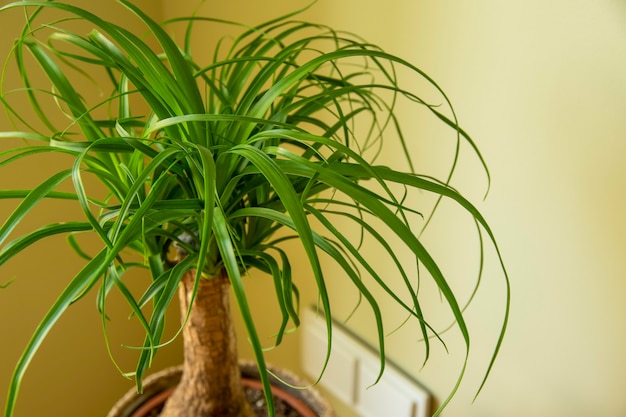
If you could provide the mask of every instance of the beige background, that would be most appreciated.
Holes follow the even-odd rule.
[[[455,184],[467,190],[487,216],[499,238],[513,280],[513,301],[509,332],[496,367],[481,396],[471,405],[500,322],[502,279],[495,267],[487,269],[485,291],[468,313],[475,330],[466,382],[444,415],[449,417],[594,416],[616,417],[626,415],[626,398],[623,394],[626,371],[625,343],[626,250],[626,167],[623,162],[626,149],[626,4],[623,0],[573,1],[428,1],[320,0],[304,17],[358,33],[413,62],[434,76],[453,100],[463,125],[474,136],[489,164],[493,178],[489,199],[480,203],[486,181],[477,173],[475,157],[467,156]],[[108,358],[93,300],[88,297],[60,322],[35,359],[23,386],[16,417],[55,416],[100,416],[131,383],[120,377]],[[13,285],[0,293],[0,399],[3,403],[11,369],[34,326],[79,264],[59,240],[40,245],[1,269],[0,283],[17,276]],[[429,365],[421,371],[422,349],[409,327],[389,337],[389,356],[420,381],[441,401],[451,389],[462,359],[462,347],[452,334],[449,356],[438,347]],[[209,0],[201,12],[254,24],[307,2],[233,0],[219,3]],[[473,263],[446,242],[464,240],[453,231],[458,220],[453,212],[427,239],[435,245],[435,254],[449,249],[446,259],[450,272],[463,280],[463,267]],[[0,169],[1,187],[22,188],[55,169],[55,163],[44,159],[15,173]],[[176,16],[194,9],[197,1],[145,1],[140,2],[155,18]],[[19,12],[0,15],[0,55],[4,57],[19,27]],[[284,348],[270,357],[271,362],[297,368],[297,339],[292,336]],[[338,278],[331,285],[334,297],[348,300],[334,309],[340,319],[350,310],[353,290]],[[69,209],[63,205],[43,207],[31,220],[36,224],[63,218]],[[114,19],[127,19],[111,1],[85,1],[81,3]],[[348,325],[368,341],[375,339],[364,310]],[[262,276],[250,279],[250,293],[259,296],[255,306],[259,312],[267,295]],[[115,312],[115,335],[121,339],[133,329],[125,324],[126,311]],[[162,350],[155,367],[177,362],[178,346]],[[439,132],[417,120],[409,129],[422,137]],[[115,349],[125,370],[132,366],[121,349]],[[419,162],[441,167],[442,159],[423,157]],[[0,216],[7,216],[12,205],[0,201]],[[393,163],[392,149],[384,156]],[[399,321],[392,311],[389,323]]]

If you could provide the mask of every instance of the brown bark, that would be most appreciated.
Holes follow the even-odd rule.
[[[253,413],[245,397],[241,382],[236,345],[236,338],[229,307],[229,294],[230,283],[224,271],[212,279],[201,279],[196,297],[191,310],[190,316],[183,330],[184,352],[183,375],[180,383],[161,413],[160,417],[215,417],[219,416],[238,417],[252,417]],[[182,315],[186,315],[193,289],[195,276],[193,270],[183,277],[179,291]]]

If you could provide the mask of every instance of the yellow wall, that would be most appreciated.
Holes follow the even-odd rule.
[[[520,2],[392,1],[320,1],[325,20],[357,32],[410,59],[434,76],[453,99],[461,121],[483,150],[494,178],[489,199],[480,205],[496,231],[513,280],[513,304],[509,331],[499,361],[481,396],[471,405],[493,338],[499,304],[487,301],[488,296],[501,294],[496,271],[491,268],[485,278],[487,292],[469,312],[471,323],[478,326],[471,353],[473,359],[464,385],[444,416],[620,416],[626,414],[626,400],[622,392],[626,373],[625,278],[626,221],[626,167],[623,162],[626,146],[626,4],[618,1],[574,2],[557,0]],[[437,351],[428,367],[420,373],[421,359],[408,331],[390,337],[390,356],[425,384],[441,400],[452,384],[461,355],[459,343],[452,343],[450,356]],[[470,178],[458,177],[455,183],[473,192],[474,202],[480,199],[481,178],[475,175]],[[373,334],[358,320],[351,327],[371,341]]]
[[[504,2],[495,0],[474,2],[397,0],[390,2],[367,0],[321,0],[305,16],[353,31],[412,61],[435,77],[449,94],[464,125],[482,149],[494,179],[488,201],[479,204],[496,231],[513,280],[513,303],[509,332],[496,367],[481,396],[471,405],[472,396],[479,384],[499,322],[500,302],[490,300],[502,294],[501,278],[495,268],[489,268],[485,277],[486,291],[467,312],[476,329],[466,381],[444,416],[624,416],[626,401],[622,391],[626,367],[624,318],[626,314],[626,264],[623,257],[626,229],[626,169],[622,159],[626,149],[626,5],[618,0],[589,2],[553,1]],[[70,415],[100,415],[127,386],[107,359],[94,307],[88,299],[54,331],[35,361],[24,386],[17,416]],[[19,278],[8,291],[0,292],[0,351],[0,400],[4,399],[8,375],[28,335],[66,278],[65,268],[77,268],[54,243],[37,249],[37,262],[22,258],[3,271],[1,282],[19,272]],[[420,371],[422,349],[408,327],[389,337],[389,356],[424,384],[441,401],[452,386],[462,358],[461,346],[453,336],[449,355],[438,348],[427,368]],[[219,3],[209,0],[201,10],[214,15],[255,23],[307,2],[233,0]],[[471,175],[457,177],[455,184],[468,190],[473,200],[479,202],[485,185],[483,176],[475,174],[476,160],[467,154],[462,168]],[[172,17],[193,9],[196,0],[164,1],[160,12],[155,1],[144,0],[151,14]],[[297,340],[290,340],[288,346],[269,360],[295,368]],[[16,20],[0,15],[1,50],[4,56]],[[375,338],[361,313],[348,326],[368,340]],[[250,293],[258,293],[257,308],[263,307],[262,279],[252,279]],[[337,297],[351,296],[353,290],[339,281],[330,288]],[[429,236],[438,254],[447,248],[435,234]],[[467,257],[457,253],[449,270],[463,278],[454,263]],[[163,363],[175,362],[176,348],[162,356]],[[453,237],[453,229],[442,227],[442,237]],[[429,133],[428,127],[414,125],[415,133]],[[336,307],[338,317],[345,316],[349,308]],[[73,333],[86,318],[91,325]],[[106,3],[100,7],[104,13],[113,13]],[[3,188],[10,179],[0,173]],[[84,381],[91,380],[100,388],[91,388]],[[10,210],[2,203],[2,216]]]
[[[626,143],[626,4],[618,1],[574,2],[560,0],[515,2],[392,1],[320,1],[328,21],[357,32],[410,59],[434,76],[452,98],[462,123],[480,145],[494,178],[488,200],[480,205],[496,230],[513,282],[513,304],[509,331],[498,364],[480,397],[471,405],[494,333],[499,305],[488,301],[488,296],[501,294],[496,271],[491,269],[485,278],[487,292],[469,312],[471,322],[478,326],[471,353],[473,360],[464,385],[444,416],[620,416],[626,414],[626,400],[622,392],[626,369],[625,344],[626,250],[626,166],[623,161]],[[440,400],[451,387],[460,357],[460,345],[452,343],[450,356],[438,351],[429,366],[420,372],[421,361],[407,331],[390,337],[390,356],[425,384]],[[455,183],[473,192],[474,202],[480,199],[481,177],[458,177]],[[366,326],[357,321],[351,326],[370,340],[373,336]]]

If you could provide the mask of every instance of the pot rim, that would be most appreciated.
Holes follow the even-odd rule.
[[[177,385],[182,373],[182,365],[170,367],[149,376],[144,381],[142,394],[138,394],[135,388],[128,391],[114,406],[106,417],[144,417],[148,411],[165,402]],[[269,365],[272,393],[286,402],[304,417],[336,417],[336,414],[326,399],[310,384],[290,371]],[[242,385],[257,389],[262,389],[262,385],[258,379],[259,372],[255,362],[244,360],[239,363],[242,374]]]

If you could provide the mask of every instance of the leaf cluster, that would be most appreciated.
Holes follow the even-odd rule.
[[[292,258],[283,243],[298,240],[306,255],[328,325],[328,339],[332,339],[331,308],[321,257],[322,253],[343,269],[374,314],[381,353],[381,374],[384,367],[384,330],[378,301],[361,277],[365,273],[418,322],[428,351],[431,337],[439,337],[423,316],[416,286],[387,239],[389,232],[409,250],[439,288],[469,349],[470,335],[460,305],[447,280],[418,235],[424,225],[415,221],[416,210],[406,204],[405,193],[418,189],[455,202],[469,214],[495,245],[489,225],[473,205],[448,184],[413,172],[407,144],[396,110],[399,102],[424,109],[450,128],[459,143],[466,142],[482,158],[471,138],[460,128],[448,99],[436,83],[419,68],[351,34],[295,19],[295,13],[252,27],[198,16],[157,23],[128,0],[119,0],[146,28],[144,37],[84,9],[58,2],[22,1],[3,6],[0,11],[23,7],[27,21],[8,59],[16,63],[24,87],[11,92],[3,87],[0,99],[16,128],[0,136],[24,138],[29,144],[2,152],[0,164],[4,169],[19,160],[44,153],[71,154],[73,163],[31,190],[1,190],[0,198],[19,198],[21,203],[0,229],[0,265],[39,240],[64,233],[85,263],[41,322],[17,366],[4,416],[11,417],[22,376],[45,336],[67,308],[90,291],[95,291],[103,319],[110,291],[120,291],[146,332],[135,373],[139,385],[154,355],[163,344],[165,316],[184,273],[196,270],[196,280],[207,279],[226,269],[260,369],[265,370],[262,346],[244,290],[242,276],[253,267],[270,275],[282,316],[275,343],[279,344],[291,325],[298,327],[299,292],[292,278]],[[72,222],[51,224],[8,241],[10,233],[40,201],[52,198],[75,199],[85,217]],[[403,294],[395,293],[360,251],[359,241],[342,229],[341,223],[350,223],[385,250],[405,284]],[[237,37],[217,40],[211,56],[200,50],[207,63],[194,59],[193,28],[207,23],[239,29]],[[409,170],[404,172],[374,163],[386,140],[397,140]],[[437,92],[447,111],[430,104],[398,80],[398,68]],[[124,276],[133,268],[145,268],[153,279],[139,298],[131,293]],[[86,255],[73,235],[87,232],[95,233],[102,245],[98,254]],[[26,94],[36,121],[11,106],[12,95]],[[94,29],[85,36],[70,29],[76,19],[89,23]],[[182,45],[177,44],[168,31],[178,25],[186,26]],[[33,72],[42,71],[50,83],[49,89],[35,86]],[[63,12],[65,17],[50,21],[41,18],[50,10]],[[497,355],[508,319],[508,306],[493,358]],[[72,182],[74,192],[62,192],[57,189],[64,181]],[[95,178],[102,187],[93,192],[85,177]],[[50,102],[66,123],[50,116]],[[95,81],[83,90],[76,78]],[[185,255],[174,264],[169,256],[173,252]],[[374,218],[388,230],[372,226]]]

